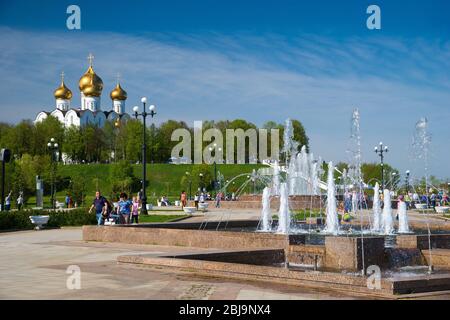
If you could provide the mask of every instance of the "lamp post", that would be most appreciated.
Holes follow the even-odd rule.
[[[391,188],[392,190],[395,189],[396,181],[396,172],[392,172],[391,175],[392,175],[391,182]]]
[[[4,211],[5,197],[5,183],[6,167],[6,163],[10,162],[11,156],[11,151],[8,149],[1,149],[0,152],[1,169],[2,174],[1,183],[1,204],[0,211]]]
[[[117,119],[114,123],[113,135],[114,137],[114,159],[113,159],[116,164],[117,161],[117,146],[116,148],[117,142],[117,137],[121,124],[119,119]]]
[[[406,195],[410,194],[409,193],[409,183],[410,171],[408,170],[406,170],[405,175],[406,173],[405,179]]]
[[[143,111],[139,114],[139,107],[135,106],[133,109],[135,118],[138,119],[138,116],[142,116],[143,120],[143,133],[142,156],[142,196],[142,203],[141,214],[148,215],[147,208],[146,184],[146,163],[147,165],[146,156],[147,147],[146,142],[146,117],[151,115],[152,119],[156,113],[156,109],[154,105],[149,105],[149,112],[146,111],[147,98],[142,96],[141,101],[143,105]]]
[[[381,164],[381,182],[382,190],[384,190],[384,154],[388,152],[389,151],[387,145],[386,147],[385,145],[383,149],[383,144],[384,143],[380,142],[379,145],[374,148],[374,152],[378,154],[380,156]]]
[[[199,173],[200,182],[199,187],[199,191],[202,192],[203,190],[203,174],[201,173]]]
[[[51,138],[49,142],[47,144],[48,149],[50,150],[51,156],[51,208],[55,210],[55,201],[54,197],[55,191],[55,182],[54,182],[56,167],[57,161],[56,156],[59,146],[57,142],[56,142],[54,138]]]
[[[213,161],[214,167],[214,183],[213,181],[214,188],[214,192],[216,196],[217,192],[217,168],[216,157],[214,157],[214,163]],[[215,153],[216,156],[216,151],[217,145],[216,143],[213,144]],[[212,152],[213,148],[211,147],[209,147],[210,154]],[[222,148],[219,147],[218,150],[220,153],[222,150]]]

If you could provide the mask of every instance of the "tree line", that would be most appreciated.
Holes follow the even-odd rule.
[[[108,121],[102,128],[95,125],[88,125],[81,127],[64,127],[55,117],[48,117],[44,121],[36,123],[26,120],[14,125],[0,122],[0,147],[10,149],[15,158],[19,159],[26,154],[33,157],[49,155],[47,144],[52,137],[60,146],[60,158],[63,152],[72,163],[106,163],[124,160],[134,163],[141,161],[142,153],[142,147],[143,125],[141,121],[132,119],[126,122],[117,123]],[[151,163],[166,163],[171,156],[171,151],[178,141],[171,141],[172,132],[177,129],[182,128],[189,130],[193,134],[193,128],[183,121],[168,120],[158,125],[152,124],[147,129],[147,161]],[[217,128],[225,135],[226,129],[255,129],[259,129],[255,124],[241,119],[219,121],[203,121],[203,131],[213,128]],[[299,150],[303,145],[309,148],[309,139],[300,121],[293,119],[294,133],[294,138],[299,144]],[[280,146],[283,146],[283,136],[284,126],[272,121],[268,121],[261,128],[269,130],[268,141],[270,151],[270,129],[279,129],[280,141]],[[204,147],[211,142],[203,142]]]

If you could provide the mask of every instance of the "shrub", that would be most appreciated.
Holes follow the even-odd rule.
[[[97,223],[95,213],[89,213],[84,209],[75,209],[68,211],[39,211],[35,210],[14,212],[0,212],[0,230],[30,230],[34,228],[34,225],[30,222],[29,216],[36,215],[49,215],[50,217],[47,226],[50,227],[75,226],[92,225]]]
[[[30,213],[22,211],[18,212],[0,212],[0,230],[30,230],[34,228],[34,226],[29,219]]]

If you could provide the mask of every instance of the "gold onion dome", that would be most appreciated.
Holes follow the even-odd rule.
[[[112,100],[126,100],[127,98],[127,92],[121,87],[119,83],[117,83],[116,87],[111,91],[110,96]]]
[[[61,84],[54,92],[54,95],[55,99],[59,99],[70,100],[72,97],[72,93],[70,89],[69,90],[62,79]]]
[[[103,89],[103,82],[101,78],[95,73],[92,67],[92,65],[90,65],[88,69],[84,75],[80,78],[79,83],[79,88],[82,93],[86,96],[94,97],[98,97],[100,96]]]

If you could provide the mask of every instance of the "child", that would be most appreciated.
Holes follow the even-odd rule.
[[[124,224],[129,224],[131,211],[132,203],[128,198],[127,194],[125,193],[121,193],[120,196],[120,200],[118,204],[118,212],[121,218],[121,222]]]
[[[135,223],[138,224],[139,206],[139,200],[137,196],[133,197],[132,207],[131,218],[131,223]]]

